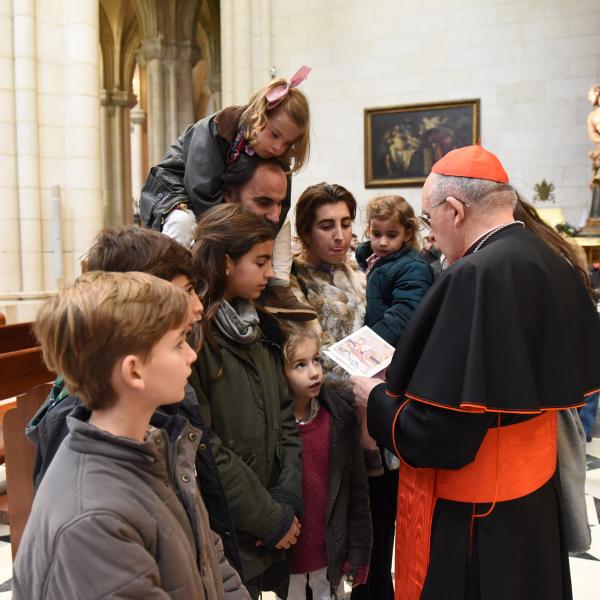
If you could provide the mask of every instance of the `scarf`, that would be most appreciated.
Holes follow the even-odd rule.
[[[234,342],[244,346],[249,346],[257,339],[259,331],[259,320],[257,312],[252,302],[240,299],[236,299],[230,303],[223,299],[215,318],[215,323],[217,327],[223,335]]]
[[[368,276],[371,271],[374,267],[376,263],[380,260],[381,257],[373,253],[366,259],[367,265],[367,267],[365,271],[365,275]]]

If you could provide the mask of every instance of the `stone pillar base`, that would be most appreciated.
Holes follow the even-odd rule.
[[[592,191],[592,201],[588,218],[585,225],[579,235],[587,237],[600,237],[600,182],[596,182],[598,170],[596,170],[594,174],[594,180],[591,187]]]

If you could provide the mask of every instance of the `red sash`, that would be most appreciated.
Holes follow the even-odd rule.
[[[431,525],[437,498],[470,503],[493,503],[486,513],[473,515],[472,526],[475,518],[485,517],[491,513],[496,502],[513,500],[527,495],[543,486],[555,473],[557,452],[557,418],[555,412],[546,412],[522,423],[489,430],[473,462],[459,470],[433,469],[415,469],[401,461],[400,470],[396,527],[395,570],[395,600],[419,600],[429,563]]]

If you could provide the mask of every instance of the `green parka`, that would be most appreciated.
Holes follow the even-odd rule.
[[[220,350],[222,358],[207,343],[194,366],[190,381],[196,392],[202,417],[207,428],[212,449],[235,526],[242,567],[242,580],[248,581],[260,575],[276,562],[285,560],[285,552],[274,549],[275,545],[288,530],[295,515],[300,517],[302,510],[302,486],[301,445],[293,414],[293,404],[284,376],[280,348],[261,332],[257,340],[247,347],[227,339],[213,327],[213,337]],[[217,376],[222,365],[222,376]]]

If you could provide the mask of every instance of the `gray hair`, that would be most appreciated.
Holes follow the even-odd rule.
[[[442,175],[435,173],[433,185],[434,204],[450,196],[454,196],[473,207],[485,210],[503,207],[510,203],[513,209],[517,201],[517,195],[515,189],[509,184],[487,180],[464,177]]]

